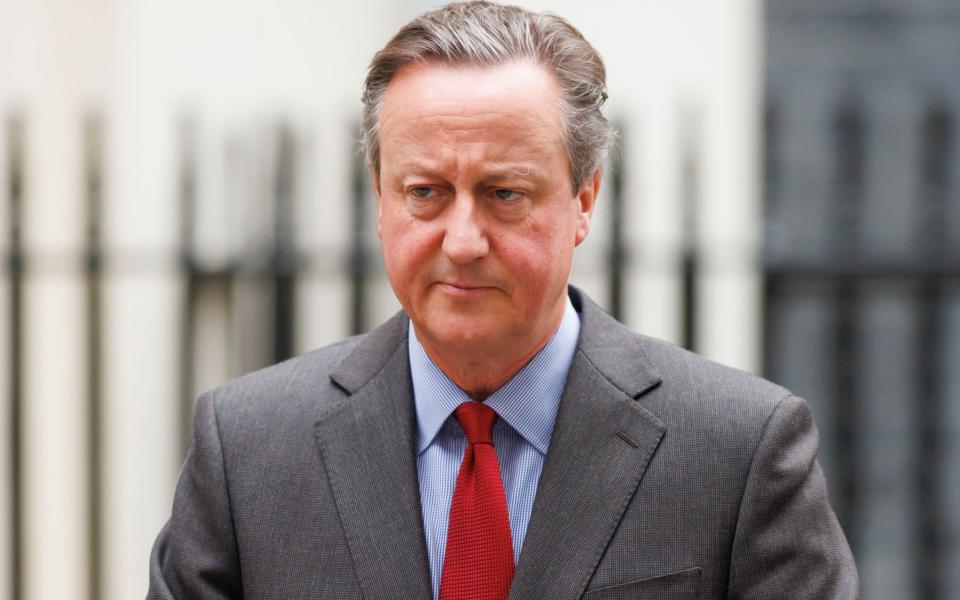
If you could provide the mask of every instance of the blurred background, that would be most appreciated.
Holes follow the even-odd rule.
[[[145,596],[150,545],[168,515],[196,395],[221,381],[375,326],[399,308],[384,277],[373,221],[374,204],[358,152],[360,89],[369,59],[405,21],[438,3],[410,0],[307,1],[301,0],[0,0],[0,378],[0,596],[18,600],[119,600]],[[761,0],[631,2],[558,0],[523,4],[563,15],[581,29],[607,60],[610,98],[607,113],[621,131],[619,149],[609,162],[593,232],[577,256],[573,280],[630,327],[780,382],[811,401],[817,419],[832,499],[858,559],[864,599],[943,600],[960,597],[960,2],[953,0]]]

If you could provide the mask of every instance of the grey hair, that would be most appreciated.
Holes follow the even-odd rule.
[[[600,110],[607,98],[604,64],[599,54],[574,27],[561,17],[548,13],[535,13],[522,8],[483,1],[448,4],[424,14],[404,26],[372,60],[363,89],[363,146],[368,165],[376,175],[380,172],[379,115],[387,86],[398,71],[408,64],[432,60],[455,65],[495,66],[516,60],[529,59],[545,67],[552,73],[561,92],[562,133],[570,163],[573,188],[575,193],[602,163],[615,138],[615,132]]]

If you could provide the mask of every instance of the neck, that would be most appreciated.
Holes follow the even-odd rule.
[[[523,369],[526,365],[552,338],[558,330],[564,314],[565,303],[556,317],[551,320],[546,334],[527,340],[519,340],[515,343],[500,343],[496,349],[488,349],[472,345],[468,347],[446,348],[421,335],[414,323],[414,330],[420,343],[427,355],[451,380],[474,400],[483,401],[495,392]],[[509,352],[504,349],[527,348],[521,352]]]
[[[506,383],[522,369],[549,341],[549,337],[525,353],[507,361],[500,357],[496,359],[481,355],[466,357],[462,355],[450,361],[445,353],[437,352],[424,343],[424,350],[430,358],[451,380],[474,400],[483,401]]]

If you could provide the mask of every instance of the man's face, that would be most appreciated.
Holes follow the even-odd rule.
[[[379,176],[378,225],[388,276],[396,294],[413,323],[419,339],[434,353],[480,353],[508,356],[540,347],[552,335],[562,316],[574,248],[585,238],[600,177],[596,176],[573,193],[569,163],[561,132],[560,94],[551,75],[543,67],[529,62],[517,62],[495,67],[455,67],[432,63],[411,65],[401,70],[388,85],[380,115],[381,165]]]

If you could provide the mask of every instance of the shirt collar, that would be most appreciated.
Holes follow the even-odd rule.
[[[580,328],[580,320],[571,302],[567,297],[563,318],[557,331],[548,343],[512,378],[485,401],[507,423],[542,454],[546,454],[561,398],[576,349]],[[461,403],[471,401],[470,397],[450,379],[428,356],[416,336],[411,322],[409,323],[408,347],[418,428],[418,454],[423,452],[433,441],[448,418]]]

